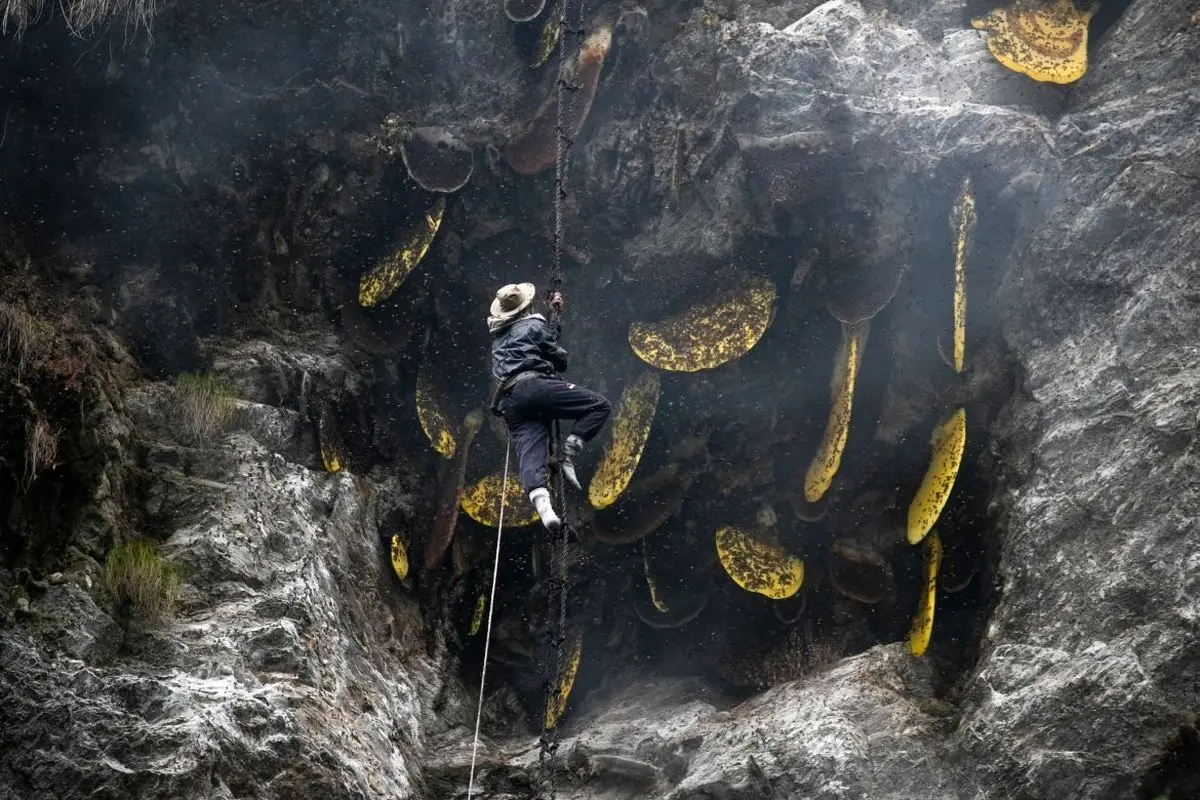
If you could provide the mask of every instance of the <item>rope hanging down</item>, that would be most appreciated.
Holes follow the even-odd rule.
[[[567,134],[565,122],[571,118],[574,95],[580,87],[567,78],[567,39],[569,34],[581,39],[585,32],[582,26],[583,0],[578,0],[579,12],[574,27],[568,22],[568,12],[573,0],[563,0],[560,7],[558,49],[556,141],[554,195],[553,255],[547,298],[560,291],[563,284],[562,267],[562,250],[564,223],[563,203],[567,196],[565,187],[572,139]],[[556,420],[551,438],[553,470],[550,481],[553,495],[558,508],[563,510],[564,518],[551,558],[552,577],[548,582],[550,590],[557,593],[559,601],[557,626],[550,643],[555,652],[553,673],[545,682],[546,710],[557,697],[562,667],[562,645],[565,640],[567,602],[566,557],[569,527],[565,519],[564,489],[559,464],[561,454],[559,428]],[[511,440],[506,447],[499,516],[478,703],[473,742],[467,800],[473,797],[476,762],[496,591],[498,580]],[[553,757],[557,751],[556,724],[552,730],[548,724],[548,715],[544,713],[538,761],[551,771],[550,800],[557,798],[557,780],[553,771]],[[550,323],[561,334],[561,308],[550,306]],[[551,764],[543,764],[547,756],[551,756]]]
[[[551,276],[548,288],[548,297],[559,291],[563,283],[562,270],[562,247],[565,227],[563,203],[566,198],[566,177],[569,167],[569,149],[573,141],[567,134],[566,121],[570,119],[575,94],[581,87],[568,80],[567,69],[568,34],[581,39],[585,32],[582,26],[583,0],[562,0],[560,7],[560,33],[558,45],[558,68],[556,81],[557,101],[555,135],[554,227],[553,227]],[[550,322],[561,332],[561,310],[552,307]],[[574,25],[568,22],[569,10],[575,1],[579,3],[579,12]]]
[[[548,710],[557,703],[562,672],[562,646],[565,640],[567,608],[567,578],[566,557],[570,527],[566,518],[565,496],[561,471],[561,437],[557,420],[551,436],[553,468],[550,479],[552,495],[558,508],[562,510],[563,521],[551,555],[551,578],[548,582],[550,592],[558,595],[558,621],[549,641],[553,648],[553,673],[546,676],[542,733],[539,739],[539,763],[545,772],[549,772],[550,800],[557,799],[557,777],[553,761],[557,751],[557,719],[551,727]],[[567,68],[568,34],[582,39],[584,32],[582,25],[583,0],[578,0],[579,9],[573,25],[568,18],[574,0],[561,0],[559,23],[560,27],[557,84],[556,152],[555,159],[553,252],[548,297],[560,291],[563,284],[562,263],[562,248],[564,237],[564,202],[566,198],[566,179],[569,168],[569,152],[572,141],[565,126],[572,116],[574,96],[580,87],[568,80]],[[550,322],[561,335],[561,308],[551,307]]]
[[[506,504],[506,493],[511,445],[511,437],[506,444],[506,448],[499,515],[490,596],[488,604],[488,613],[478,702],[473,741],[467,800],[472,800],[476,762],[485,685],[496,591],[499,571],[501,542]]]

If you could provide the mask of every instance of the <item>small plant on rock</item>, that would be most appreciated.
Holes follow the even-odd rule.
[[[153,622],[173,614],[178,606],[180,595],[180,576],[178,568],[160,556],[154,542],[139,540],[113,548],[107,556],[100,582],[101,592],[113,603],[116,616],[123,619]]]
[[[58,432],[52,429],[48,421],[40,416],[26,421],[25,469],[23,479],[24,488],[27,492],[42,470],[55,466],[58,452]]]
[[[0,357],[14,365],[19,378],[32,359],[41,355],[50,334],[47,325],[17,306],[0,302]]]
[[[181,402],[178,408],[178,421],[182,435],[193,441],[202,441],[215,435],[233,416],[237,397],[235,388],[229,381],[209,373],[184,373],[175,378],[175,388]]]
[[[69,29],[74,35],[81,35],[86,31],[93,30],[113,17],[123,17],[126,25],[135,28],[143,25],[149,34],[155,11],[155,2],[151,0],[68,0],[56,6],[62,13]],[[3,0],[0,4],[0,33],[7,35],[11,32],[18,41],[22,37],[29,25],[40,18],[45,0]]]

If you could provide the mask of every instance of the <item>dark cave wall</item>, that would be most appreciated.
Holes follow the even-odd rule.
[[[365,381],[324,380],[315,396],[332,398],[353,471],[422,455],[431,475],[437,467],[413,422],[412,385],[418,363],[436,363],[458,420],[486,390],[476,355],[487,347],[480,319],[494,285],[545,274],[551,175],[522,178],[489,155],[541,102],[552,76],[525,67],[520,32],[498,13],[480,18],[451,3],[433,15],[411,8],[175,9],[137,48],[88,47],[52,25],[35,28],[9,57],[25,71],[11,142],[47,165],[77,160],[82,179],[13,182],[10,209],[31,198],[36,214],[9,213],[44,256],[68,265],[58,277],[92,296],[100,314],[127,337],[145,375],[158,378],[211,366],[209,338],[336,326]],[[856,396],[857,414],[837,491],[844,504],[893,469],[904,469],[907,493],[919,478],[924,452],[894,443],[933,424],[935,406],[911,408],[901,423],[889,418],[885,395],[936,394],[946,381],[935,350],[948,305],[948,207],[962,177],[971,174],[984,218],[970,265],[972,337],[997,351],[989,300],[1000,262],[1027,197],[1009,190],[1017,160],[1031,158],[1026,142],[998,133],[1015,156],[984,160],[973,144],[945,154],[923,143],[925,120],[902,118],[899,128],[876,129],[876,109],[852,99],[823,49],[771,34],[761,46],[689,4],[620,13],[610,4],[589,12],[589,22],[615,21],[614,44],[591,115],[576,147],[568,204],[568,330],[577,376],[614,398],[643,365],[628,351],[628,324],[672,313],[743,271],[766,273],[781,290],[770,331],[749,355],[708,376],[666,376],[662,408],[641,474],[670,462],[675,443],[701,433],[714,471],[693,487],[667,533],[689,543],[676,551],[699,553],[693,578],[729,590],[707,542],[714,521],[745,522],[764,499],[783,513],[782,539],[813,560],[816,583],[832,521],[805,523],[791,515],[787,499],[822,434],[838,324],[823,308],[839,273],[907,267],[899,295],[875,321]],[[450,197],[442,232],[416,272],[378,309],[356,307],[356,279],[433,200],[379,144],[379,123],[392,112],[410,123],[446,125],[476,150],[472,182]],[[854,647],[901,635],[919,582],[919,557],[897,553],[899,585],[887,618]],[[784,147],[770,157],[744,149],[746,137],[768,137],[797,129],[820,133],[820,148]],[[868,52],[879,44],[853,13],[846,18],[845,41]],[[498,465],[500,444],[485,430],[473,470]],[[816,250],[818,262],[802,284],[790,289],[798,254]],[[772,89],[772,73],[813,74],[813,86]],[[287,386],[277,402],[299,410],[298,386]],[[890,444],[875,441],[877,425],[891,425]],[[86,88],[84,96],[48,84]]]
[[[1190,118],[1193,33],[1183,3],[1142,1],[1124,23],[1107,28],[1088,78],[1070,89],[1035,85],[996,66],[954,3],[827,4],[789,35],[755,25],[761,19],[787,24],[784,5],[648,3],[644,13],[606,3],[588,19],[615,21],[614,42],[591,114],[575,146],[567,207],[568,345],[575,378],[615,398],[643,365],[628,349],[628,324],[681,310],[743,270],[768,275],[780,290],[770,329],[747,356],[706,375],[663,375],[663,399],[638,477],[681,458],[679,448],[698,435],[703,474],[648,544],[676,591],[709,593],[705,611],[679,630],[652,630],[630,608],[643,591],[639,546],[592,546],[572,594],[589,639],[571,720],[602,708],[615,684],[661,673],[702,674],[744,695],[814,668],[816,642],[838,640],[845,655],[904,638],[920,584],[920,552],[892,543],[888,600],[873,608],[841,598],[829,585],[830,538],[855,527],[902,538],[904,511],[928,458],[928,434],[941,411],[968,403],[967,463],[946,515],[947,558],[979,566],[967,590],[939,596],[938,624],[917,685],[933,699],[963,704],[962,724],[939,735],[988,767],[983,781],[1064,796],[1121,791],[1188,758],[1188,738],[1163,755],[1196,698],[1173,691],[1195,660],[1177,622],[1191,614],[1186,602],[1145,587],[1191,585],[1171,565],[1186,564],[1190,453],[1189,249],[1193,136],[1167,120],[1151,87]],[[122,47],[113,32],[77,41],[50,19],[3,56],[18,77],[7,89],[5,147],[23,155],[0,164],[4,224],[30,245],[49,296],[79,295],[83,317],[121,332],[144,379],[193,370],[235,371],[242,393],[306,432],[275,452],[315,473],[314,408],[333,399],[351,475],[382,484],[403,467],[414,496],[363,528],[381,541],[404,529],[415,558],[434,508],[439,461],[416,426],[413,389],[418,365],[434,366],[453,420],[481,402],[486,303],[497,284],[546,275],[552,176],[519,177],[496,154],[549,91],[551,72],[526,67],[530,31],[452,1],[432,12],[413,6],[165,7],[150,41]],[[846,454],[825,517],[803,520],[791,501],[823,429],[838,325],[825,306],[846,274],[883,272],[906,267],[897,297],[873,320]],[[443,125],[475,150],[472,181],[449,197],[443,228],[419,268],[378,308],[357,307],[357,279],[434,200],[383,146],[380,122],[393,113],[409,124]],[[751,524],[763,504],[777,512],[780,540],[806,558],[805,612],[795,624],[734,586],[716,563],[710,534],[717,524]],[[457,531],[478,561],[465,577],[414,568],[412,587],[425,605],[425,646],[440,657],[444,638],[468,684],[478,672],[478,640],[462,633],[486,573],[490,532],[461,517]],[[98,482],[90,443],[73,445],[60,480],[39,487],[6,535],[13,561],[51,566],[63,542],[42,536],[43,509],[81,502]],[[969,257],[968,375],[957,381],[937,356],[949,325],[950,207],[964,177],[971,177],[979,220]],[[486,717],[492,734],[525,733],[519,711],[536,721],[541,686],[520,653],[509,652]],[[529,635],[534,530],[523,530],[506,556],[501,638],[515,651]],[[500,467],[504,444],[490,428],[480,432],[468,478]],[[1121,720],[1100,765],[1079,766],[1052,755],[1094,746],[1115,717]],[[290,356],[229,354],[256,337],[288,342]],[[876,676],[878,647],[838,671],[840,681]],[[391,580],[373,542],[357,541],[356,566]],[[224,477],[268,457],[238,438],[239,466],[205,467]],[[1063,709],[1088,708],[1095,727],[1064,734]],[[1162,494],[1164,484],[1183,510],[1161,514],[1137,498]],[[65,419],[75,398],[47,386],[42,402]],[[1147,252],[1171,254],[1154,275],[1139,266]],[[466,714],[451,690],[443,725]],[[992,703],[991,686],[1019,698],[1016,707]],[[1117,354],[1099,366],[1087,361],[1091,346]],[[1166,616],[1136,633],[1148,607]],[[1117,475],[1148,476],[1131,491]],[[403,593],[390,583],[354,592]],[[334,514],[339,536],[356,527]]]

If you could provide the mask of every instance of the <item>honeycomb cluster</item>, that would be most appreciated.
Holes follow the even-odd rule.
[[[587,489],[588,507],[579,512],[581,533],[588,542],[615,549],[639,541],[643,549],[629,602],[637,619],[650,628],[677,627],[698,618],[719,594],[768,607],[785,626],[800,620],[809,607],[805,560],[788,549],[809,555],[808,546],[782,545],[770,513],[751,528],[720,518],[704,525],[698,534],[713,545],[700,556],[714,565],[714,585],[687,586],[663,577],[678,567],[678,554],[652,558],[645,539],[678,514],[694,481],[713,472],[703,459],[680,455],[647,476],[643,456],[661,428],[660,401],[679,384],[707,385],[694,374],[721,370],[754,350],[775,322],[778,288],[766,275],[732,270],[721,275],[721,288],[683,308],[671,308],[658,319],[632,321],[624,335],[637,370],[619,370],[620,395]],[[924,575],[908,639],[912,654],[924,655],[933,635],[939,576],[952,572],[956,586],[974,574],[954,562],[955,544],[940,521],[955,488],[967,443],[965,407],[928,415],[935,423],[929,443],[927,468],[916,492],[892,503],[898,515],[907,502],[907,525],[822,543],[830,574],[816,574],[818,587],[831,586],[839,601],[878,606],[894,592],[891,564],[880,552],[896,545],[921,549]],[[863,260],[814,270],[824,279],[826,323],[841,331],[828,379],[828,410],[819,442],[797,460],[795,492],[802,519],[817,520],[842,503],[839,474],[859,467],[842,465],[855,415],[854,399],[874,318],[892,302],[906,275],[906,263]],[[435,524],[426,537],[425,568],[435,570],[453,545],[456,576],[477,566],[459,552],[455,534],[460,513],[482,527],[495,529],[503,516],[505,530],[535,525],[539,519],[510,467],[507,482],[493,461],[468,482],[468,458],[484,412],[477,408],[458,426],[437,383],[437,363],[427,358],[418,371],[415,390],[416,417],[431,447],[443,459]],[[421,218],[406,228],[393,251],[360,276],[359,305],[375,308],[395,293],[428,253],[442,227],[448,197],[471,179],[472,149],[441,129],[415,128],[400,119],[401,153],[410,175],[423,190],[438,193]],[[987,46],[997,61],[1040,82],[1070,83],[1085,74],[1089,12],[1079,12],[1069,0],[1040,4],[1022,0],[972,23],[988,33]],[[525,126],[493,153],[518,175],[533,176],[554,164],[559,123],[568,139],[577,136],[589,113],[612,42],[612,24],[596,25],[563,64],[567,81],[579,87],[570,110],[561,121],[557,92],[551,90]],[[969,179],[963,183],[950,215],[954,286],[947,303],[954,343],[947,359],[958,375],[966,368],[966,262],[977,214]],[[529,66],[542,68],[560,44],[561,0],[505,0],[507,17],[537,33]],[[554,728],[562,717],[583,658],[583,633],[574,628],[564,644],[565,659],[556,692],[544,709],[545,727]],[[343,469],[344,457],[322,416],[321,454],[328,471]],[[407,543],[392,537],[392,566],[403,581],[409,574]],[[474,637],[483,625],[487,599],[480,593],[466,626]],[[792,651],[797,670],[813,659],[810,641]],[[719,491],[731,494],[742,487],[737,476]],[[672,454],[704,450],[680,441]]]
[[[988,32],[987,47],[996,60],[1006,67],[1040,82],[1067,84],[1077,81],[1087,72],[1088,25],[1095,11],[1079,11],[1071,0],[1052,0],[1048,4],[1029,0],[1019,0],[1010,7],[995,9],[982,18],[972,20],[972,27]]]

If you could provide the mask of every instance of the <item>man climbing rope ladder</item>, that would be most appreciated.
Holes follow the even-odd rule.
[[[499,383],[493,399],[492,412],[503,417],[516,450],[520,480],[545,527],[556,532],[562,523],[552,506],[548,487],[548,456],[552,422],[561,419],[574,420],[574,426],[563,445],[560,468],[564,477],[576,488],[580,488],[574,464],[584,444],[594,438],[608,419],[611,409],[609,401],[597,393],[558,378],[556,374],[567,370],[567,352],[557,343],[557,336],[543,315],[533,311],[535,288],[532,283],[508,284],[499,289],[491,305],[487,325],[494,338],[491,347],[492,375]],[[551,308],[561,312],[563,300],[561,293],[555,292],[550,299]]]

